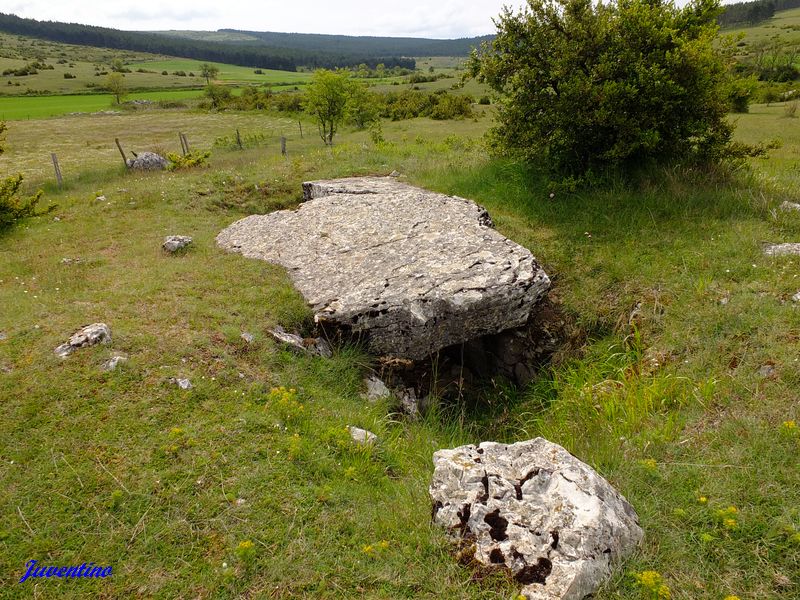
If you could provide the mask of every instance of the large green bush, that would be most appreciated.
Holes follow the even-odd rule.
[[[692,0],[682,9],[666,0],[621,0],[599,3],[588,0],[528,0],[528,6],[517,14],[506,8],[497,21],[497,38],[472,55],[470,73],[489,84],[499,94],[498,125],[492,135],[498,150],[547,165],[564,177],[586,178],[612,169],[650,162],[685,160],[713,163],[731,155],[732,126],[725,117],[729,109],[731,78],[723,49],[715,47],[720,0]]]

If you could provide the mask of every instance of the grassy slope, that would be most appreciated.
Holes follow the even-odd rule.
[[[441,533],[430,527],[427,488],[434,449],[483,439],[514,440],[542,434],[564,445],[605,474],[636,505],[648,536],[644,547],[598,598],[642,598],[625,572],[650,568],[663,572],[674,598],[796,598],[800,584],[800,477],[796,468],[800,437],[781,423],[800,417],[797,401],[797,312],[789,297],[799,289],[797,259],[768,259],[759,252],[762,240],[789,241],[800,238],[800,216],[773,210],[784,199],[799,200],[793,166],[800,139],[778,107],[758,107],[740,119],[740,135],[750,140],[772,127],[787,144],[768,161],[755,164],[757,175],[732,185],[667,173],[632,190],[624,188],[550,199],[543,182],[518,166],[488,160],[472,140],[487,123],[419,121],[383,124],[389,144],[375,149],[364,134],[346,134],[331,154],[310,137],[290,140],[290,160],[283,161],[272,148],[214,153],[212,170],[136,176],[118,174],[103,164],[48,199],[59,204],[55,214],[34,218],[0,237],[0,327],[10,338],[0,343],[0,396],[4,412],[0,432],[0,567],[7,597],[29,597],[31,585],[10,585],[31,556],[60,565],[91,561],[114,565],[113,579],[100,583],[40,583],[40,596],[238,597],[509,598],[515,589],[499,576],[479,582],[453,560]],[[277,323],[290,327],[308,324],[309,314],[279,268],[218,252],[212,237],[240,215],[289,205],[298,199],[301,179],[389,171],[395,167],[420,184],[473,198],[490,208],[500,230],[531,248],[556,280],[555,293],[586,338],[580,353],[561,362],[525,391],[498,383],[464,405],[451,406],[423,423],[408,423],[359,399],[359,379],[368,358],[346,348],[331,361],[293,356],[270,342],[265,329]],[[110,348],[85,349],[60,363],[51,350],[79,325],[100,320],[112,325],[115,349],[129,353],[131,361],[112,374],[98,370]],[[364,452],[349,444],[343,430],[348,423],[368,427],[383,439],[378,449]],[[158,244],[167,233],[190,233],[196,245],[183,256],[164,256]],[[269,396],[275,385],[296,386],[303,411]],[[11,130],[11,147],[33,154],[29,129]],[[726,529],[715,514],[732,504],[738,508],[736,529]],[[170,376],[189,376],[196,387],[187,393],[167,383]],[[261,115],[249,127],[275,131],[282,126]],[[635,332],[627,326],[631,308],[642,302]],[[175,128],[198,115],[166,114]],[[255,557],[236,547],[245,539],[254,541]],[[238,338],[243,330],[257,335],[251,347]],[[774,363],[775,375],[761,378],[758,369]],[[61,264],[62,257],[81,257],[80,264]],[[89,119],[84,126],[105,127],[103,119]],[[194,127],[225,127],[195,120]]]
[[[766,41],[776,36],[780,37],[781,42],[791,44],[795,44],[800,43],[800,8],[777,12],[771,19],[755,26],[727,28],[722,31],[723,34],[736,34],[743,33],[745,41],[749,43],[757,41]]]

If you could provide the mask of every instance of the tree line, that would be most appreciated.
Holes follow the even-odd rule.
[[[744,2],[726,5],[718,18],[718,23],[723,27],[744,24],[755,24],[770,19],[776,12],[800,7],[800,0],[752,0],[754,1]]]
[[[398,56],[384,56],[339,52],[267,46],[263,42],[239,43],[194,40],[151,33],[133,32],[93,26],[21,18],[10,14],[0,13],[0,31],[58,42],[73,44],[169,55],[199,60],[225,63],[248,67],[295,71],[300,67],[319,68],[332,68],[347,67],[364,63],[374,68],[381,63],[388,68],[399,67],[414,69],[416,65],[414,58]]]

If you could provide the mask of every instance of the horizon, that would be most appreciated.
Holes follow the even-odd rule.
[[[218,31],[224,29],[264,32],[339,35],[358,37],[397,37],[439,39],[471,38],[495,33],[493,19],[508,5],[517,10],[525,3],[518,0],[511,3],[504,0],[476,0],[466,6],[457,0],[443,0],[434,6],[421,0],[407,0],[402,10],[394,14],[389,12],[387,3],[373,3],[362,0],[343,0],[334,8],[330,6],[320,9],[313,0],[299,0],[290,6],[271,1],[254,13],[250,5],[242,0],[232,0],[223,8],[210,0],[177,0],[154,11],[114,5],[98,5],[87,0],[76,0],[58,5],[40,0],[13,0],[2,12],[40,21],[54,21],[140,32],[181,31]]]

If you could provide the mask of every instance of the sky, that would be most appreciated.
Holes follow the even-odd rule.
[[[61,21],[131,30],[214,30],[225,28],[265,31],[408,37],[453,38],[478,36],[495,32],[492,19],[500,13],[504,5],[520,8],[522,0],[263,0],[172,0],[158,3],[85,0],[0,0],[0,12],[41,20]]]

